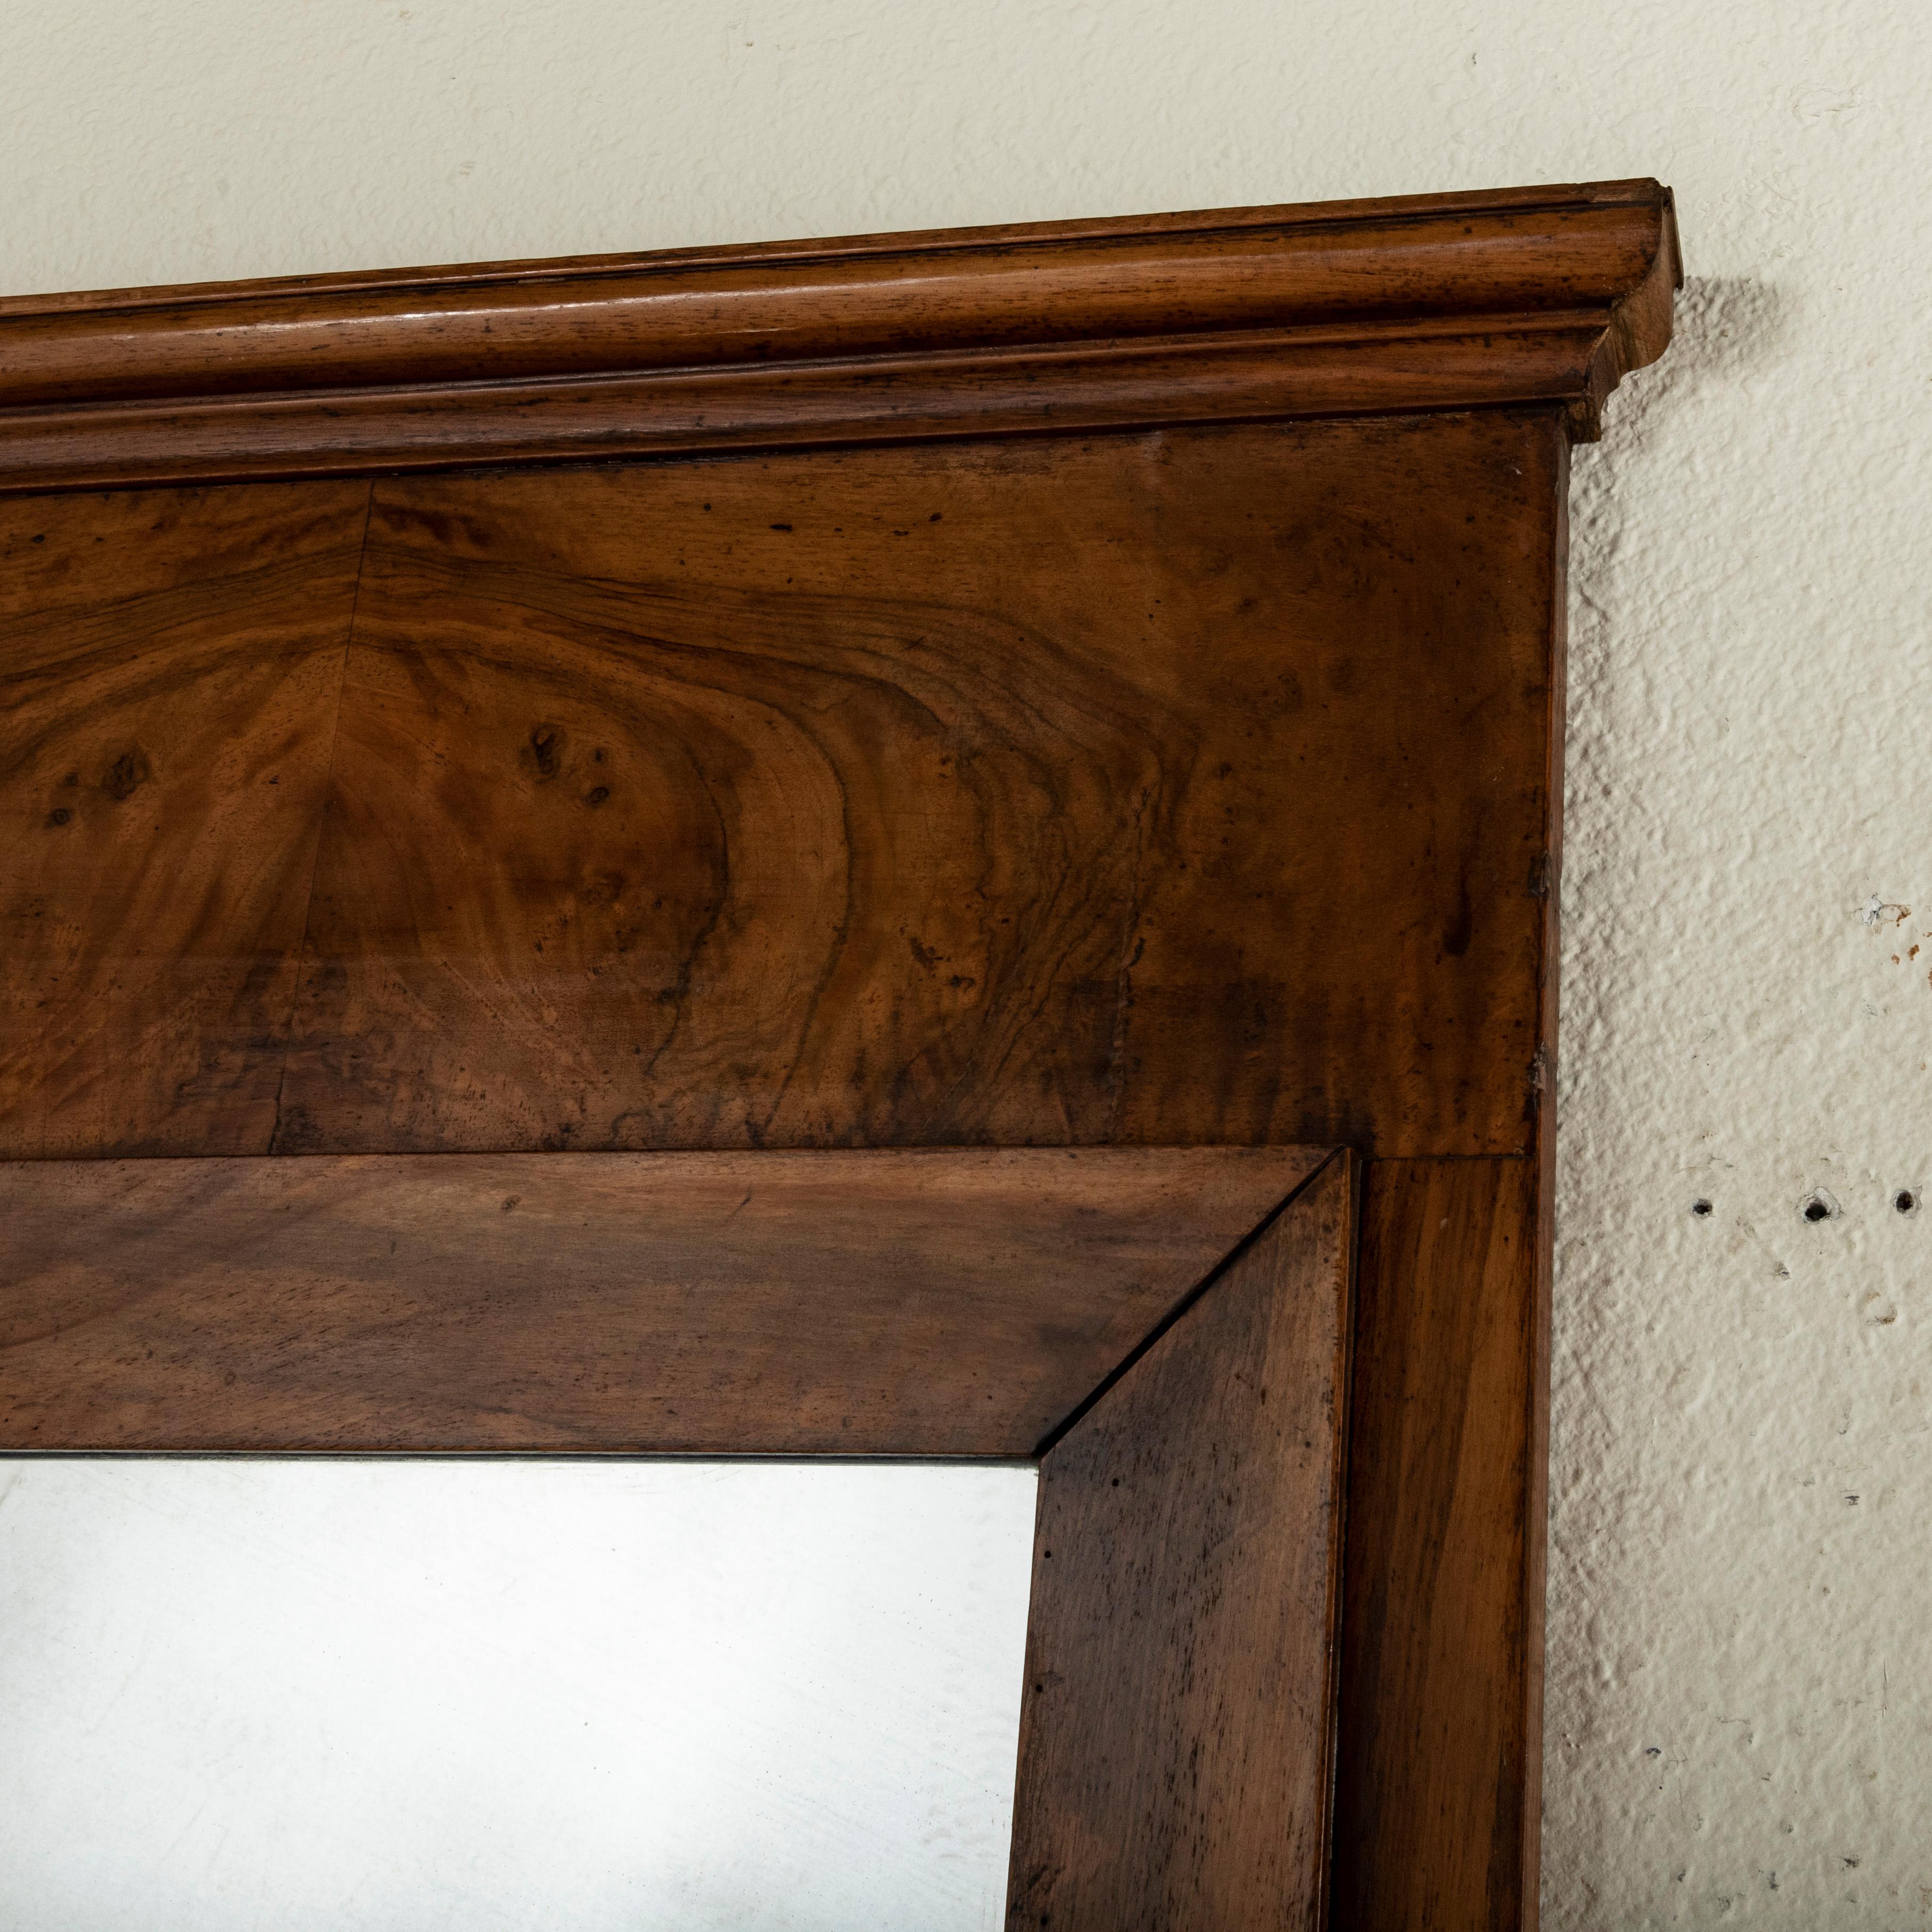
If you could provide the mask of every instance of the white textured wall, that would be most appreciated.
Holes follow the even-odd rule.
[[[1932,265],[1926,188],[1932,32],[1906,0],[1122,0],[1086,6],[986,0],[364,4],[365,0],[70,0],[10,15],[0,72],[0,286],[44,290],[1656,173],[1677,188],[1690,282],[1670,362],[1628,385],[1577,470],[1551,1586],[1546,1910],[1559,1928],[1716,1922],[1900,1926],[1932,1917],[1931,1218],[1894,1212],[1894,1191],[1931,1182],[1932,657],[1923,575]],[[1798,1204],[1822,1186],[1843,1212],[1814,1226]]]

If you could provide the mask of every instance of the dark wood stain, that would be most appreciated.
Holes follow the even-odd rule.
[[[1350,1438],[1336,1825],[1335,1922],[1338,1927],[1529,1927],[1534,1924],[1534,1836],[1541,1747],[1540,1684],[1544,1530],[1540,1474],[1547,1375],[1538,1311],[1538,1168],[1529,1160],[1377,1161],[1368,1166],[1363,1204]],[[1363,1857],[1360,1848],[1400,1842],[1405,1855]]]
[[[364,484],[317,484],[236,490],[184,490],[0,502],[0,1156],[260,1153],[272,1137],[317,841],[327,807],[332,746],[369,491]]]
[[[1637,180],[677,252],[0,300],[0,491],[398,470],[740,448],[763,448],[1479,406],[1540,405],[1562,410],[1576,435],[1594,435],[1604,395],[1668,340],[1672,289],[1681,278],[1670,191]],[[804,529],[781,515],[759,528]]]
[[[1028,1456],[1322,1160],[1322,1150],[1192,1149],[340,1158],[0,1164],[0,1223],[8,1228],[8,1276],[0,1321],[0,1450],[460,1450]]]
[[[1324,1919],[1333,1720],[1334,1605],[1341,1554],[1340,1510],[1353,1230],[1350,1164],[1334,1160],[1046,1455],[1042,1466],[1008,1909],[1010,1925],[1072,1932],[1317,1932]]]
[[[1669,191],[1646,182],[0,304],[0,1324],[16,1437],[71,1446],[873,1448],[1023,1454],[1104,1391],[1048,1456],[1049,1497],[1118,1554],[1041,1596],[1040,1644],[1106,1610],[1136,1700],[1048,1698],[1028,1742],[1018,1900],[1090,1926],[1311,1923],[1310,1738],[1327,1656],[1263,1614],[1311,1579],[1321,1538],[1277,1534],[1316,1490],[1213,1352],[1273,1348],[1294,1326],[1258,1276],[1264,1241],[1136,1360],[1202,1257],[1254,1203],[1180,1184],[1028,1192],[993,1148],[1360,1149],[1368,1166],[1345,1552],[1334,1916],[1349,1932],[1525,1932],[1534,1919],[1567,451],[1622,374],[1663,352],[1678,263]],[[973,1198],[878,1184],[892,1162],[962,1160],[985,1184]],[[837,1183],[762,1182],[792,1162],[886,1161]],[[23,496],[92,486],[297,476],[346,480]],[[669,1149],[715,1165],[703,1185],[650,1182]],[[1334,1354],[1313,1333],[1292,1386],[1310,1401]],[[1265,1538],[1241,1510],[1277,1498]]]
[[[248,627],[219,579],[188,593],[214,646],[140,621],[115,600],[64,612],[48,632],[46,692],[8,782],[39,830],[75,760],[100,770],[136,744],[172,751],[58,876],[63,939],[0,963],[14,994],[0,1149],[10,1154],[622,1150],[705,1146],[1352,1142],[1393,1153],[1516,1151],[1526,1146],[1545,908],[1522,885],[1546,840],[1548,529],[1562,434],[1547,413],[1159,434],[1120,442],[976,446],[378,485],[347,664],[304,576],[287,580],[288,614]],[[100,1049],[70,1078],[71,1040],[37,1016],[66,946],[93,977],[121,974],[135,946],[167,1010],[75,992]],[[206,920],[124,816],[152,796],[208,883]],[[263,718],[248,812],[237,809],[235,678],[297,706]],[[131,924],[108,878],[138,864],[178,909]],[[14,905],[51,902],[31,841],[4,866]],[[116,639],[130,689],[88,675],[87,626]],[[120,499],[65,506],[70,556]],[[779,506],[810,543],[767,530]],[[233,927],[242,880],[256,924]],[[286,1004],[297,920],[303,964]]]

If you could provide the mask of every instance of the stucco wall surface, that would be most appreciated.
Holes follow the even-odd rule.
[[[1676,185],[1690,279],[1668,362],[1629,382],[1576,468],[1550,1582],[1545,1915],[1561,1928],[1737,1922],[1820,1928],[1932,1922],[1932,1216],[1894,1205],[1932,1180],[1932,652],[1924,582],[1932,232],[1926,189],[1932,32],[1908,0],[1114,0],[1106,5],[1019,0],[74,0],[8,14],[0,86],[0,288],[17,292],[1652,174]],[[1822,1189],[1837,1211],[1808,1222],[1801,1205]]]

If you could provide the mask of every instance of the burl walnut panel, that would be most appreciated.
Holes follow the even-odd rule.
[[[260,1153],[271,1140],[332,754],[370,486],[324,483],[0,501],[0,1157]]]
[[[1509,1150],[1527,1142],[1540,932],[1552,508],[1563,468],[1550,421],[1472,416],[1449,423],[1169,432],[1124,441],[892,450],[578,473],[378,483],[275,1150],[1355,1140],[1396,1150]]]
[[[17,929],[40,875],[85,836],[47,823],[70,768],[138,760],[152,829],[107,860],[151,880],[157,905],[132,919],[125,894],[64,885],[63,940],[8,952],[4,1154],[293,1153],[998,1143],[1352,1142],[1384,1151],[1514,1152],[1529,1142],[1537,1067],[1555,505],[1564,473],[1562,433],[1548,412],[1186,430],[1081,442],[928,446],[550,473],[377,481],[358,596],[339,548],[322,565],[213,559],[170,627],[108,584],[49,613],[10,578],[11,662],[31,636],[46,684],[7,771],[18,838],[5,888]],[[164,495],[10,506],[69,556],[128,516],[166,514]],[[357,536],[362,491],[326,485],[230,495],[300,504],[332,545]],[[74,960],[94,983],[165,985],[167,998],[80,994],[88,1056],[44,1016]]]

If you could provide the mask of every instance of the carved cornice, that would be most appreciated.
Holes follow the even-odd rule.
[[[0,300],[0,490],[19,491],[612,458],[661,453],[1544,404],[1563,408],[1576,436],[1594,436],[1602,401],[1623,374],[1663,352],[1680,270],[1670,191],[1642,181],[644,254]]]

